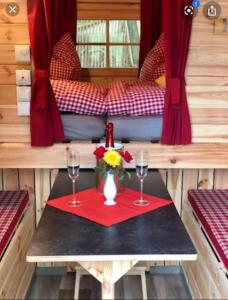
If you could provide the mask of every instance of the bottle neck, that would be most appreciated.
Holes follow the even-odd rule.
[[[113,125],[112,123],[108,123],[106,127],[106,142],[105,147],[108,148],[114,148],[113,130]]]

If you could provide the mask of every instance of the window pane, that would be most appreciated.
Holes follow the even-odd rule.
[[[96,46],[90,45],[92,46],[82,45],[78,45],[77,47],[77,51],[80,59],[81,65],[82,67],[87,68],[102,68],[106,67],[106,46]]]
[[[78,20],[77,23],[77,43],[102,43],[106,42],[106,22],[102,20]]]
[[[115,20],[109,22],[109,34],[110,42],[115,43],[139,43],[140,39],[140,21],[132,20],[129,21],[125,20]]]
[[[117,68],[125,68],[123,67],[130,68],[136,68],[138,67],[139,53],[139,46],[110,46],[110,67]]]

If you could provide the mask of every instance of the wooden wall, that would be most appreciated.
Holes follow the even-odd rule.
[[[228,142],[228,87],[228,34],[214,34],[214,21],[208,20],[203,14],[201,7],[197,16],[194,20],[190,49],[190,53],[188,61],[187,76],[189,103],[193,127],[193,136],[195,142]],[[222,7],[222,17],[228,18],[228,1],[224,0],[217,1]],[[209,2],[204,0],[202,4]]]
[[[15,44],[29,44],[28,30],[27,26],[26,9],[26,0],[20,0],[16,1],[20,7],[20,11],[18,15],[14,17],[9,17],[5,12],[6,3],[13,1],[5,1],[1,1],[0,6],[0,142],[5,141],[14,140],[15,142],[22,141],[30,141],[29,132],[29,119],[26,117],[17,117],[15,75],[15,69],[31,69],[31,64],[27,65],[17,65],[15,61],[14,48]]]
[[[187,76],[189,103],[191,113],[193,133],[193,141],[197,143],[228,142],[228,34],[223,34],[219,35],[214,33],[214,22],[204,18],[201,8],[198,15],[194,20],[193,29],[187,72]],[[29,119],[26,117],[18,117],[16,111],[16,103],[15,70],[19,68],[31,69],[31,65],[17,65],[14,56],[14,44],[29,44],[26,10],[26,0],[16,0],[20,7],[20,11],[18,15],[14,17],[9,17],[5,11],[5,4],[11,0],[3,0],[0,4],[0,142],[30,142],[29,125]],[[107,0],[78,0],[78,18],[84,19],[95,18],[105,19],[110,18],[117,19],[121,18],[140,19],[140,0],[117,0],[113,1]],[[89,70],[85,69],[83,72],[83,79],[98,82],[111,81],[117,79],[134,79],[137,75],[137,70],[118,70],[113,69],[107,70]],[[219,0],[218,2],[222,7],[222,17],[228,17],[228,2],[225,0]],[[204,3],[207,1],[200,1]]]

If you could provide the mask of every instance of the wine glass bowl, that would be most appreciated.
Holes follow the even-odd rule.
[[[68,175],[72,182],[72,200],[67,203],[69,204],[67,205],[76,207],[81,205],[80,200],[79,202],[76,198],[76,194],[75,190],[76,180],[77,180],[79,176],[80,162],[80,155],[78,151],[74,149],[69,149],[68,147],[67,152],[67,167]]]
[[[135,200],[133,203],[137,206],[147,206],[151,203],[148,200],[144,199],[143,198],[143,183],[145,178],[148,174],[148,152],[146,151],[141,150],[137,152],[135,156],[135,160],[136,174],[140,181],[140,199]]]

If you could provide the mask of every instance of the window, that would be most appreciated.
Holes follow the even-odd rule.
[[[140,32],[140,21],[136,20],[77,20],[77,49],[80,59],[82,67],[87,68],[138,68],[139,54]]]

